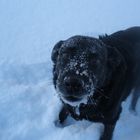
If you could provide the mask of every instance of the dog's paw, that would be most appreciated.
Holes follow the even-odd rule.
[[[60,122],[60,120],[55,120],[54,123],[55,126],[60,128],[64,127],[63,123]]]

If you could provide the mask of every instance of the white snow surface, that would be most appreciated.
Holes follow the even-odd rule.
[[[60,40],[66,39],[71,36],[79,34],[84,35],[96,36],[100,34],[108,33],[108,34],[118,30],[140,25],[140,0],[131,1],[133,0],[116,0],[118,1],[108,0],[105,1],[101,0],[71,0],[69,1],[63,0],[0,0],[0,77],[0,140],[77,140],[98,140],[103,128],[103,124],[84,121],[75,121],[71,118],[67,119],[65,127],[56,127],[53,122],[57,119],[61,104],[52,83],[52,63],[50,59],[51,51],[55,43]],[[114,140],[140,140],[140,101],[138,104],[136,113],[129,112],[129,104],[131,97],[129,97],[127,101],[123,103],[123,111],[115,129],[114,136]]]

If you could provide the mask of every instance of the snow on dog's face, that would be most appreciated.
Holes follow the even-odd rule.
[[[78,105],[81,103],[86,103],[88,99],[89,96],[94,94],[95,89],[99,87],[104,83],[106,70],[106,61],[107,53],[103,43],[100,40],[93,38],[81,36],[75,36],[65,41],[61,41],[56,44],[52,52],[52,59],[54,63],[54,68],[53,73],[54,79],[54,84],[58,92],[59,96],[63,102],[67,103],[74,106],[74,105]]]

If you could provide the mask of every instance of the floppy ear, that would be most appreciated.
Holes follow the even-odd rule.
[[[59,50],[63,43],[63,41],[59,41],[54,47],[52,51],[51,58],[54,63],[56,63],[57,58],[59,54]]]

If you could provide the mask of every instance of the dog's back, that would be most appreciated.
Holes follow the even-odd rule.
[[[132,98],[131,109],[134,110],[135,110],[137,101],[140,96],[140,27],[133,27],[126,30],[119,31],[108,36],[100,37],[100,39],[106,44],[117,48],[122,54],[124,56],[127,63],[128,68],[130,72],[130,76],[128,73],[129,81],[128,83],[127,81],[126,90],[130,91],[132,87],[134,89],[132,93]],[[127,95],[123,95],[126,96],[123,98],[126,98],[128,96],[129,92],[126,92]]]

